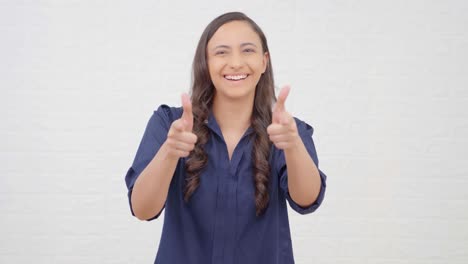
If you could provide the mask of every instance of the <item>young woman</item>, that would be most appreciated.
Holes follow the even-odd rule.
[[[265,36],[256,23],[242,13],[234,12],[219,16],[208,25],[200,38],[193,63],[193,82],[190,99],[187,94],[182,94],[182,107],[159,106],[154,112],[149,121],[132,165],[125,176],[131,211],[140,221],[157,219],[165,207],[163,230],[155,263],[161,264],[172,263],[218,264],[239,263],[245,264],[256,263],[294,263],[286,200],[297,213],[307,214],[315,211],[323,201],[326,185],[326,175],[318,169],[318,160],[312,137],[313,127],[287,113],[285,103],[290,87],[283,87],[276,101],[271,58]]]

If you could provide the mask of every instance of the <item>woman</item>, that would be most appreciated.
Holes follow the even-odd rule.
[[[219,16],[208,25],[200,38],[193,63],[193,82],[190,99],[187,94],[182,94],[182,107],[170,107],[162,104],[150,118],[135,158],[126,176],[131,211],[139,220],[152,220],[157,218],[165,207],[163,231],[155,263],[244,263],[294,263],[287,210],[286,199],[295,211],[305,214],[315,211],[323,200],[326,184],[326,176],[317,168],[318,161],[312,137],[313,128],[306,123],[292,116],[284,109],[289,87],[282,88],[276,102],[270,54],[265,36],[256,23],[242,13],[234,12]]]

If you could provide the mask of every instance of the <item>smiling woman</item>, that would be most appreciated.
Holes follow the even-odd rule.
[[[248,23],[243,21],[233,21],[227,23],[220,27],[209,41],[207,48],[208,66],[211,78],[218,96],[241,100],[251,103],[255,94],[255,89],[260,77],[266,70],[268,59],[268,52],[263,50],[261,39]]]
[[[287,203],[299,214],[313,213],[320,205],[324,197],[326,186],[326,175],[318,169],[318,158],[312,138],[313,127],[286,112],[285,101],[291,88],[283,87],[276,100],[270,53],[265,35],[256,23],[242,13],[234,12],[219,16],[209,24],[203,33],[198,44],[193,63],[193,81],[190,98],[187,94],[182,94],[182,107],[159,106],[154,112],[148,123],[134,160],[125,177],[131,213],[141,220],[154,220],[166,209],[163,230],[155,263],[243,263],[294,263],[287,207]]]

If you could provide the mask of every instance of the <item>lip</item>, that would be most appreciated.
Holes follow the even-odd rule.
[[[223,74],[223,78],[228,81],[233,82],[240,82],[246,80],[250,75],[251,74],[243,73],[239,73],[235,74]],[[229,75],[232,76],[246,75],[247,76],[243,79],[235,80],[228,79],[225,77]]]

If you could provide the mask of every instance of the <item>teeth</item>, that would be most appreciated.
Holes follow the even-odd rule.
[[[243,75],[225,75],[225,78],[231,80],[239,80],[244,79],[248,76],[245,74]]]

